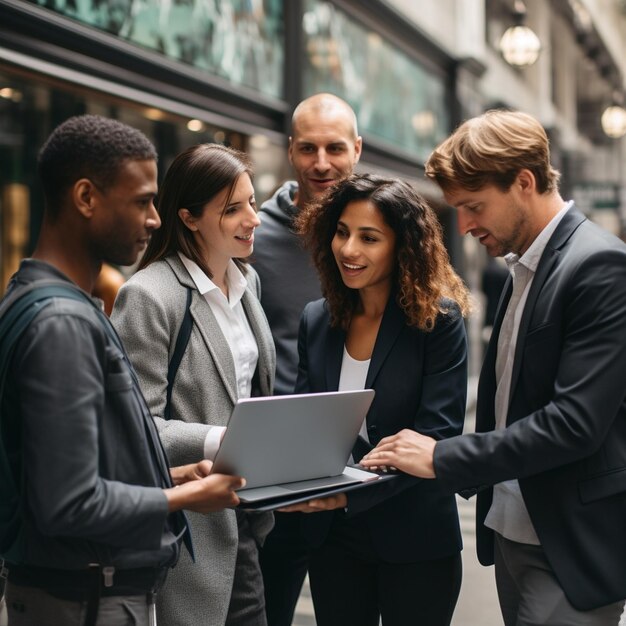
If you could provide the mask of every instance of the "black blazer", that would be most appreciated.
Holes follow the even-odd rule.
[[[383,438],[407,427],[441,439],[461,433],[464,419],[467,383],[466,333],[457,305],[448,300],[449,314],[440,315],[432,332],[424,332],[408,326],[403,313],[392,297],[387,305],[376,340],[365,386],[374,389],[376,394],[367,416],[367,431],[371,444],[375,445]],[[401,477],[394,481],[348,494],[348,515],[357,514],[366,521],[380,556],[392,562],[409,562],[444,557],[458,552],[462,548],[455,497],[444,493],[435,481],[423,481],[410,477]],[[299,368],[295,393],[337,391],[346,335],[342,329],[330,328],[325,299],[308,304],[302,315],[299,336]],[[304,516],[303,532],[313,546],[320,545],[327,535],[333,515],[345,513],[329,512]],[[367,446],[356,445],[354,450],[355,460],[359,460]]]
[[[480,377],[477,405],[477,430],[481,433],[440,442],[435,448],[435,468],[439,481],[451,491],[518,478],[522,494],[543,549],[570,602],[579,610],[587,610],[626,598],[626,245],[589,221],[575,209],[570,209],[557,227],[542,256],[525,305],[516,346],[507,428],[494,432],[495,361],[498,335],[512,286],[507,282]],[[492,488],[480,492],[477,511],[478,555],[483,565],[493,563],[493,533],[482,524],[491,504]]]

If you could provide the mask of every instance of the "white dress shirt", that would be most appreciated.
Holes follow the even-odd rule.
[[[221,290],[204,272],[195,262],[179,252],[179,256],[186,268],[200,293],[205,298],[211,309],[231,351],[235,367],[238,398],[247,398],[251,396],[252,382],[258,360],[258,346],[243,307],[242,298],[247,287],[247,280],[231,259],[226,274],[226,283],[228,287],[228,299]],[[213,459],[218,450],[225,427],[212,426],[207,434],[204,445],[205,458]]]
[[[516,282],[521,282],[522,291],[516,306],[512,295],[510,303],[515,309],[506,311],[498,341],[498,348],[496,366],[497,388],[494,402],[495,406],[496,429],[506,428],[511,388],[513,363],[521,319],[538,264],[549,240],[572,203],[570,202],[563,207],[545,227],[522,256],[511,253],[504,257],[514,278],[514,292]],[[484,523],[488,527],[512,541],[534,545],[541,545],[525,505],[517,480],[510,480],[494,485],[493,501]]]

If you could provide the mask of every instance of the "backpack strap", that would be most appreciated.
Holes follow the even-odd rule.
[[[64,283],[38,285],[34,283],[4,302],[0,314],[0,398],[1,396],[10,360],[20,337],[28,327],[36,315],[56,297],[62,297],[82,301],[91,301],[82,291]]]
[[[182,323],[177,336],[174,352],[168,367],[167,383],[166,403],[164,411],[164,419],[169,420],[171,411],[171,397],[173,388],[173,384],[184,353],[189,341],[193,324],[190,309],[192,298],[192,289],[188,287],[187,291],[186,308]]]

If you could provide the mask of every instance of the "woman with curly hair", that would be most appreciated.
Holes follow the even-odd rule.
[[[320,203],[308,207],[299,215],[298,228],[313,256],[325,298],[307,305],[300,323],[297,393],[373,388],[376,394],[352,453],[355,463],[382,438],[409,428],[439,439],[461,434],[465,409],[467,378],[466,337],[463,320],[468,308],[469,293],[450,265],[438,220],[428,204],[406,183],[370,175],[353,175],[336,185]],[[441,493],[435,481],[422,481],[400,475],[394,480],[326,499],[319,499],[288,508],[317,514],[305,517],[303,531],[311,545],[309,576],[318,626],[378,626],[381,614],[384,625],[449,626],[461,584],[461,540],[455,498]]]

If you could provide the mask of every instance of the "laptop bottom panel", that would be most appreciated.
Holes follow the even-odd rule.
[[[346,467],[343,473],[339,475],[281,484],[255,488],[238,490],[237,494],[243,503],[251,503],[266,499],[311,492],[323,490],[334,487],[339,487],[376,479],[379,475],[354,468]]]

